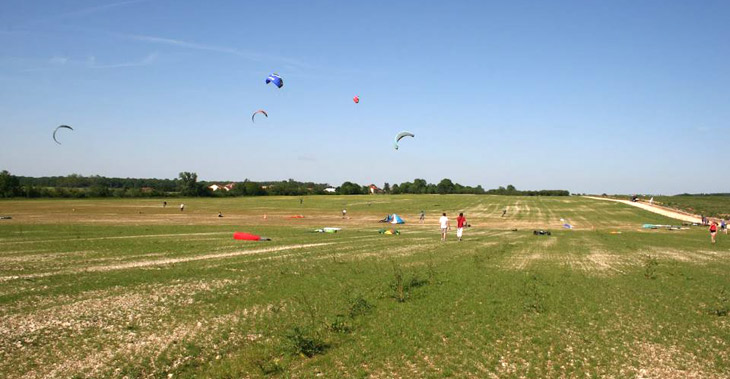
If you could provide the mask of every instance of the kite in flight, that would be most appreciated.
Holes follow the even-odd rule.
[[[353,99],[354,103],[358,104],[360,100],[359,97],[360,96],[354,96]]]
[[[407,131],[403,131],[403,132],[398,133],[395,138],[394,146],[397,151],[399,148],[398,142],[403,138],[407,136],[411,137],[415,137],[416,136],[412,133]]]
[[[283,85],[283,79],[276,73],[272,73],[272,74],[268,76],[266,80],[266,84],[268,84],[272,82],[280,89]]]
[[[60,145],[61,144],[56,138],[56,133],[57,133],[59,129],[63,128],[72,130],[74,129],[70,126],[66,125],[60,125],[54,130],[53,134],[53,138],[56,143]]]
[[[254,121],[255,123],[255,118],[256,114],[262,113],[260,114],[262,114],[268,118],[268,116],[267,112],[261,109],[253,113],[251,118],[253,123]]]

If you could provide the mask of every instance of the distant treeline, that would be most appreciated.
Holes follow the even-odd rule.
[[[480,194],[502,195],[523,196],[569,196],[570,192],[566,190],[531,190],[525,191],[517,190],[512,184],[505,187],[500,186],[496,189],[484,190],[481,185],[474,187],[454,183],[449,179],[443,179],[437,184],[428,183],[423,179],[416,179],[412,182],[406,182],[399,184],[394,184],[391,189],[388,183],[385,183],[383,190],[393,194]]]
[[[689,197],[694,196],[700,197],[705,196],[730,196],[730,193],[703,193],[695,194],[683,193],[675,196],[685,196]]]
[[[302,182],[293,180],[254,182],[247,179],[242,182],[230,181],[198,181],[196,173],[181,172],[177,179],[111,178],[99,176],[84,176],[76,174],[65,176],[37,177],[15,176],[4,170],[0,174],[0,198],[20,197],[35,198],[161,197],[174,196],[209,196],[213,197],[281,195],[290,196],[338,194],[348,195],[355,194],[487,194],[502,195],[543,196],[570,196],[569,191],[561,190],[520,191],[511,185],[485,191],[481,185],[474,187],[454,183],[449,179],[443,179],[437,184],[428,183],[423,179],[391,185],[386,182],[381,189],[374,185],[362,185],[348,181],[337,187],[322,183]],[[209,187],[214,185],[219,187],[215,190]]]

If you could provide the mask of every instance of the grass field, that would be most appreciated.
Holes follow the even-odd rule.
[[[730,219],[730,196],[659,196],[654,199],[659,204],[696,214],[711,217]]]
[[[11,215],[13,220],[0,220],[0,376],[5,377],[277,377],[597,377],[715,378],[730,377],[730,236],[721,235],[713,246],[704,227],[676,231],[640,229],[643,223],[674,224],[678,222],[622,204],[575,197],[557,198],[453,195],[398,196],[321,196],[300,198],[286,197],[169,200],[165,209],[159,200],[62,200],[0,201],[0,215]],[[453,219],[462,210],[472,225],[458,243],[452,230],[446,243],[440,242],[436,221],[442,211]],[[408,223],[397,226],[402,235],[381,235],[376,231],[386,225],[376,222],[391,211],[400,214]],[[234,230],[255,233],[273,238],[270,242],[233,241]],[[338,234],[311,233],[312,228],[343,227]],[[532,229],[551,229],[552,236],[533,236]],[[418,211],[426,210],[426,224],[418,225]],[[563,230],[561,217],[575,226],[574,230]],[[346,207],[348,220],[339,214]]]

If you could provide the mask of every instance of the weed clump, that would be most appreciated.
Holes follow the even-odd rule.
[[[656,279],[657,275],[657,271],[658,261],[656,257],[649,255],[644,255],[644,277],[648,279]]]
[[[337,314],[332,322],[327,325],[327,328],[331,331],[337,333],[347,334],[352,332],[352,327],[348,323],[344,314]]]
[[[348,313],[350,318],[353,318],[370,313],[370,312],[375,306],[369,302],[364,298],[360,294],[354,298],[350,300],[349,309]]]
[[[302,355],[310,358],[316,355],[324,353],[330,345],[305,329],[298,326],[296,326],[287,332],[286,337],[294,354]]]
[[[708,308],[708,313],[712,315],[721,316],[727,316],[730,312],[730,296],[725,289],[721,289],[718,294],[715,298],[714,304]]]
[[[546,311],[546,308],[544,304],[544,296],[538,287],[539,278],[533,274],[525,284],[523,291],[523,295],[525,296],[525,300],[523,304],[523,310],[527,313],[542,313]]]
[[[398,265],[394,262],[393,264],[394,268],[394,280],[391,282],[390,287],[393,292],[392,297],[399,302],[405,302],[410,296],[410,290],[416,288],[424,286],[430,282],[428,279],[419,278],[418,275],[414,275],[408,280],[406,280],[402,271]]]
[[[279,364],[278,359],[260,359],[255,361],[256,365],[264,376],[275,375],[280,374],[284,372],[284,368]]]

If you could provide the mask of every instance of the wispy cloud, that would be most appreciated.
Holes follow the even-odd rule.
[[[139,60],[127,62],[108,64],[98,64],[95,57],[91,56],[87,62],[87,67],[97,69],[109,69],[116,68],[137,67],[148,66],[156,62],[158,58],[158,53],[154,52],[149,54],[143,58]]]
[[[268,54],[264,54],[249,50],[217,45],[206,44],[156,36],[142,35],[121,35],[124,37],[139,41],[176,47],[197,50],[208,51],[238,56],[250,60],[258,62],[267,62],[274,61],[296,67],[308,67],[308,65],[298,60],[289,58],[272,55]]]
[[[67,57],[55,56],[48,60],[46,66],[26,69],[22,70],[22,72],[35,72],[61,69],[61,66],[92,69],[110,69],[148,66],[154,64],[157,60],[159,56],[158,52],[153,52],[140,59],[118,63],[99,63],[95,56],[90,56],[84,60],[80,60],[72,59]]]
[[[67,63],[69,59],[66,57],[53,56],[48,62],[54,65],[63,65]]]
[[[116,8],[138,3],[148,2],[152,0],[127,0],[117,2],[98,5],[93,6],[79,9],[51,16],[42,20],[37,20],[38,22],[49,21],[53,19],[61,19],[74,17],[83,16],[96,13],[105,11]]]

